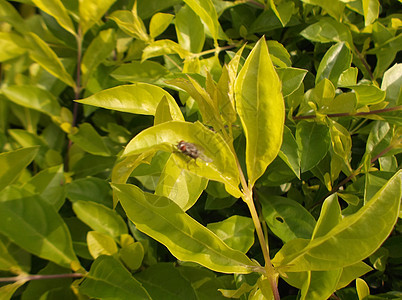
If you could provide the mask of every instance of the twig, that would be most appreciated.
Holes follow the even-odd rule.
[[[399,106],[398,106],[387,108],[366,112],[348,113],[339,113],[327,114],[328,117],[339,117],[358,116],[363,116],[382,113],[393,111],[395,111],[402,110],[402,105],[401,105]],[[294,116],[293,115],[293,120],[312,119],[316,118],[316,117],[315,113],[314,115]]]
[[[370,80],[372,81],[376,80],[375,79],[372,72],[370,67],[367,62],[365,58],[358,50],[356,46],[354,46],[354,51],[355,51],[357,56],[361,61],[366,69],[370,77]]]
[[[80,278],[86,275],[79,273],[65,273],[67,274],[62,274],[42,275],[32,275],[22,276],[6,277],[0,278],[0,282],[11,282],[23,281],[40,280],[47,279],[68,278]]]
[[[338,184],[319,201],[312,206],[311,209],[312,209],[319,205],[323,203],[326,198],[335,193],[344,185],[359,174],[361,169],[362,169],[363,165],[360,165],[356,170],[352,172],[352,174],[347,177]],[[370,164],[371,165],[381,157],[394,148],[394,143],[383,150],[373,158],[371,159]]]

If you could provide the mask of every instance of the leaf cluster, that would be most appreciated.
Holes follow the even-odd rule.
[[[400,211],[402,188],[401,154],[402,66],[397,60],[401,47],[401,5],[397,1],[359,0],[354,1],[294,0],[101,0],[0,1],[0,299],[281,299],[400,299],[401,240]]]

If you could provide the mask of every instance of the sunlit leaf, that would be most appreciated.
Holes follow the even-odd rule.
[[[131,221],[135,224],[137,228],[163,244],[180,260],[196,262],[213,270],[226,273],[249,273],[256,267],[252,261],[245,255],[239,251],[234,250],[228,247],[225,243],[209,230],[183,212],[179,206],[167,198],[144,192],[134,185],[118,184],[112,186],[119,200]]]
[[[236,107],[245,132],[246,140],[246,160],[248,179],[251,186],[253,186],[255,182],[264,172],[268,165],[272,162],[279,152],[282,142],[285,114],[283,97],[281,91],[281,86],[279,78],[272,64],[264,38],[261,38],[249,55],[239,74],[235,84],[235,89]]]
[[[157,13],[151,18],[150,25],[149,29],[151,38],[154,38],[158,36],[163,33],[170,24],[174,17],[174,15],[163,13]]]
[[[118,251],[117,245],[113,238],[110,235],[103,233],[95,231],[89,231],[87,234],[87,241],[88,249],[92,257],[96,259],[97,258],[102,255],[115,255]]]
[[[343,72],[349,68],[352,61],[352,56],[351,52],[344,43],[337,43],[330,48],[323,57],[317,70],[316,83],[318,83],[324,78],[329,79],[335,87],[337,85],[339,78]]]
[[[109,8],[116,0],[79,0],[79,19],[82,32],[83,35],[96,23],[99,21]]]
[[[182,115],[176,102],[172,96],[161,88],[156,86],[144,83],[137,83],[130,85],[123,85],[113,88],[104,90],[89,97],[78,101],[77,102],[81,103],[130,113],[150,115],[154,115],[157,107],[162,98],[164,97],[168,100],[171,111],[172,114],[181,116]]]
[[[66,30],[74,35],[76,34],[74,26],[70,17],[68,14],[68,12],[64,6],[61,0],[32,0],[32,1],[37,7],[45,12],[55,18],[58,23]]]
[[[402,171],[398,171],[370,200],[360,210],[355,213],[345,217],[334,227],[326,234],[310,241],[303,239],[296,239],[289,242],[278,252],[273,260],[274,265],[284,267],[290,272],[296,272],[312,270],[323,270],[334,269],[347,266],[358,262],[375,252],[387,237],[392,230],[398,217],[400,206],[400,201],[402,190]]]
[[[176,203],[184,211],[185,211],[192,207],[206,187],[208,182],[205,178],[199,176],[185,169],[180,168],[174,161],[173,157],[171,157],[166,164],[158,182],[155,192],[155,194],[167,197]]]
[[[189,6],[185,5],[176,13],[175,25],[177,36],[178,41],[182,48],[194,53],[198,53],[202,50],[205,40],[204,27],[199,17]]]
[[[33,33],[30,33],[27,37],[31,44],[31,49],[30,54],[31,58],[43,67],[47,71],[55,77],[59,79],[71,87],[75,87],[75,83],[70,74],[66,70],[59,58],[56,54],[40,37]]]
[[[226,38],[218,21],[217,13],[213,3],[211,0],[183,0],[200,18],[206,25],[209,30],[212,37],[216,43],[218,39],[224,39]]]
[[[220,222],[212,223],[207,224],[207,228],[214,232],[220,238],[230,247],[245,253],[249,250],[254,243],[254,227],[253,222],[251,218],[244,217],[235,215],[228,218]]]
[[[227,144],[220,135],[213,132],[199,123],[193,123],[178,121],[170,121],[149,128],[143,131],[132,139],[128,144],[123,153],[123,157],[127,157],[141,154],[154,148],[154,151],[166,149],[170,152],[176,151],[177,162],[181,168],[185,168],[199,176],[225,183],[227,190],[238,198],[241,194],[238,188],[239,180],[239,176],[234,155]],[[203,155],[211,161],[206,161],[201,158],[194,160],[179,151],[176,146],[181,140],[195,144],[203,153]]]
[[[281,239],[285,243],[296,238],[303,238],[307,239],[311,237],[316,223],[314,217],[301,205],[292,199],[276,196],[265,197],[262,193],[258,193],[258,196],[261,202],[263,215],[266,222],[272,232]]]

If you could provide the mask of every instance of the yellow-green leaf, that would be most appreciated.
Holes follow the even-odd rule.
[[[282,142],[285,114],[284,102],[281,90],[281,83],[272,63],[265,40],[263,37],[258,42],[249,55],[245,63],[236,80],[235,87],[235,91],[236,107],[242,123],[246,138],[246,161],[248,178],[250,185],[254,185],[255,181],[263,174],[268,165],[272,162],[279,152]]]
[[[45,12],[55,18],[58,23],[66,30],[75,35],[75,29],[70,17],[68,13],[61,0],[32,0],[32,1],[37,7]]]
[[[80,24],[83,36],[96,22],[98,22],[109,8],[116,0],[79,0],[79,8]]]

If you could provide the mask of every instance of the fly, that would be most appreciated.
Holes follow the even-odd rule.
[[[177,148],[184,154],[194,159],[200,158],[201,159],[206,162],[212,162],[212,159],[209,158],[203,154],[202,150],[194,144],[189,142],[186,142],[182,140],[177,144]]]

